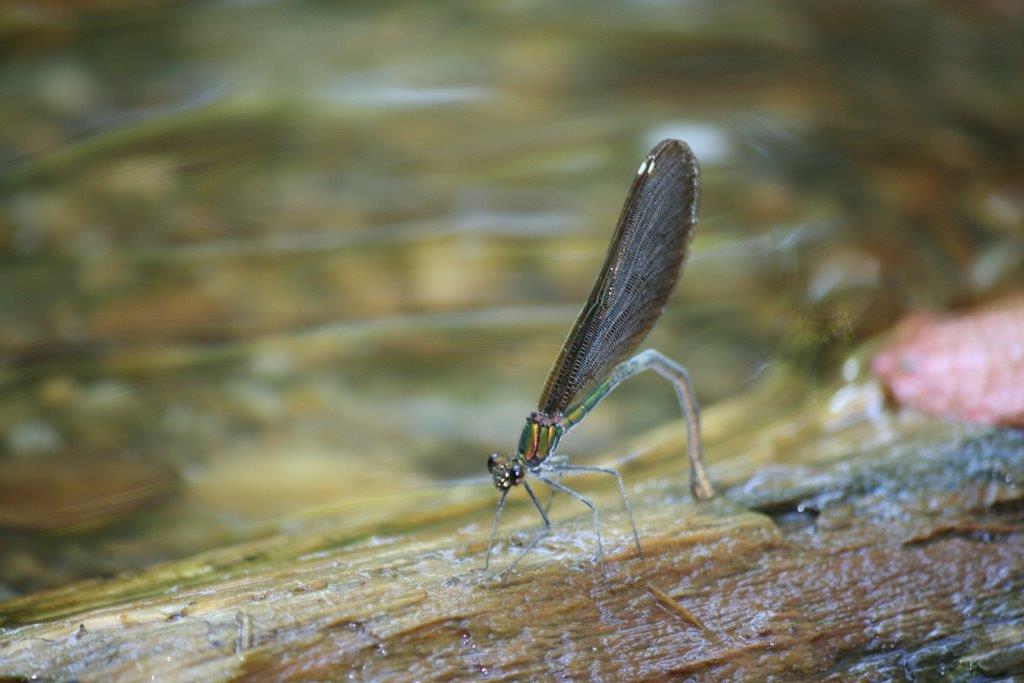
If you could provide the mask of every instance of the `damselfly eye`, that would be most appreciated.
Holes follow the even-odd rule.
[[[519,484],[525,479],[525,471],[522,465],[518,463],[514,463],[509,469],[509,476],[514,484]]]
[[[500,458],[500,454],[496,453],[492,453],[487,460],[487,468],[489,472],[493,474],[493,472],[498,463]]]

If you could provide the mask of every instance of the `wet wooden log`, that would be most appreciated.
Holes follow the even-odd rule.
[[[648,436],[624,469],[645,553],[637,558],[615,491],[596,479],[579,482],[604,512],[607,579],[594,562],[596,537],[588,515],[568,499],[555,502],[556,529],[505,583],[481,570],[495,496],[485,483],[432,490],[371,505],[359,500],[290,519],[264,539],[127,575],[28,596],[0,605],[0,677],[94,680],[262,680],[506,678],[649,679],[694,677],[711,680],[782,677],[830,679],[911,679],[1000,677],[1024,670],[1024,431],[975,428],[879,411],[877,387],[843,388],[823,411],[824,397],[813,397],[795,412],[780,410],[778,396],[717,406],[706,414],[713,476],[724,493],[711,503],[696,504],[686,492],[678,426]],[[536,513],[519,500],[508,512],[497,564],[506,564],[537,527]],[[760,426],[738,433],[738,423]]]

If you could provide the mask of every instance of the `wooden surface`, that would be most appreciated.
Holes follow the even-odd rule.
[[[567,676],[572,679],[878,679],[996,678],[1024,671],[1024,432],[974,429],[881,410],[876,387],[869,384],[788,404],[770,391],[707,411],[706,420],[712,476],[725,493],[711,503],[695,504],[687,493],[679,424],[650,435],[636,445],[642,455],[623,466],[646,557],[636,557],[615,491],[596,478],[575,481],[604,510],[607,581],[594,563],[595,539],[589,516],[571,499],[555,500],[555,531],[505,584],[481,570],[496,494],[485,482],[428,490],[383,501],[348,501],[281,521],[276,531],[257,541],[104,581],[88,582],[0,604],[0,676],[69,680],[261,680],[510,678]],[[536,514],[517,498],[503,527],[496,566],[504,566],[537,526]]]

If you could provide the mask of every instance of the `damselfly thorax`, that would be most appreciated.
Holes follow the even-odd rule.
[[[558,413],[552,414],[536,412],[530,414],[522,431],[518,446],[518,455],[523,458],[528,467],[532,468],[540,465],[554,452],[564,432],[563,422],[565,417]]]

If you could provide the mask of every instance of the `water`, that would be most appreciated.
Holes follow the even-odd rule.
[[[494,3],[404,3],[339,7],[319,2],[226,2],[111,9],[24,5],[0,10],[0,122],[0,526],[0,592],[13,593],[181,556],[258,533],[261,520],[348,498],[406,491],[483,472],[487,452],[510,448],[595,274],[634,170],[651,143],[671,134],[688,140],[704,164],[704,202],[691,264],[649,344],[688,365],[705,405],[746,391],[774,365],[796,366],[811,384],[832,382],[849,352],[914,307],[957,307],[1019,288],[1024,267],[1022,150],[1024,31],[1020,9],[996,3],[961,8],[859,1],[834,8],[817,3],[605,2],[589,7],[511,1]],[[653,377],[624,384],[564,446],[581,459],[626,449],[630,436],[678,417],[671,390]]]

